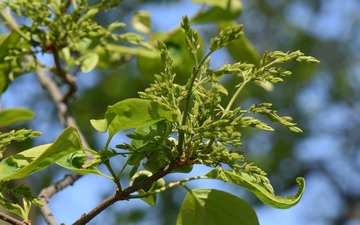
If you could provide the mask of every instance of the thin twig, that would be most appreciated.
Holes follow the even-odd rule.
[[[4,221],[13,225],[27,225],[27,224],[10,216],[5,214],[1,212],[0,213],[0,219]]]
[[[68,86],[68,90],[66,94],[62,97],[62,102],[67,103],[70,98],[75,97],[75,94],[77,90],[76,81],[76,77],[68,73],[62,68],[59,53],[56,47],[54,45],[51,50],[52,52],[55,64],[55,68],[56,68],[55,74],[61,78],[67,85]]]

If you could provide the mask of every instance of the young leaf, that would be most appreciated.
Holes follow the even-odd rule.
[[[253,208],[248,203],[234,195],[219,190],[211,189],[195,189],[187,194],[181,206],[176,225],[231,225],[235,224],[248,225],[257,225],[259,224],[257,216]]]
[[[305,180],[299,176],[296,180],[299,185],[298,191],[296,195],[288,196],[276,196],[268,191],[261,183],[257,182],[255,178],[252,177],[246,173],[241,173],[241,176],[237,173],[228,170],[220,169],[216,169],[211,171],[205,175],[209,178],[222,180],[228,182],[241,186],[247,189],[257,196],[260,200],[266,204],[275,208],[282,209],[290,208],[298,203],[301,198],[305,188]]]
[[[120,131],[132,128],[139,127],[155,123],[162,120],[177,121],[179,120],[179,114],[177,110],[172,108],[165,104],[154,101],[142,99],[127,99],[119,102],[112,106],[109,106],[107,111],[105,114],[105,119],[96,120],[92,119],[90,122],[95,129],[101,132],[109,131],[108,143],[115,134]]]
[[[25,221],[27,221],[28,217],[27,213],[24,210],[19,204],[15,204],[10,202],[9,200],[5,199],[1,193],[0,194],[0,206],[4,209],[15,214],[19,216]]]
[[[129,47],[112,44],[107,44],[106,49],[103,48],[99,46],[94,49],[99,56],[99,61],[97,65],[98,68],[102,68],[106,69],[119,66],[119,61],[121,61],[124,56],[129,55],[134,55],[140,57],[144,57],[148,59],[152,59],[157,58],[159,54],[157,50],[146,48],[139,48]]]
[[[240,15],[242,8],[242,4],[240,0],[224,0],[226,1],[220,0],[193,0],[194,3],[198,3],[207,4],[211,6],[213,6],[209,9],[204,11],[202,11],[195,16],[191,21],[193,23],[207,23],[220,21],[227,20],[231,20],[235,19]]]
[[[240,39],[243,33],[242,30],[243,25],[237,24],[235,25],[227,26],[221,30],[219,35],[217,37],[211,38],[210,43],[210,50],[213,51],[217,50],[234,42],[235,40]]]
[[[151,31],[150,12],[142,10],[140,11],[135,12],[131,20],[131,23],[134,29],[144,34],[149,34]]]
[[[166,184],[165,183],[164,179],[161,178],[155,182],[146,186],[142,189],[139,189],[138,192],[139,195],[143,195],[152,190],[154,190],[162,187]],[[132,177],[130,182],[130,186],[132,186],[144,180],[153,175],[150,171],[143,170],[138,172]],[[154,194],[155,195],[151,195],[144,197],[143,197],[140,199],[152,206],[154,206],[156,202],[156,195]]]
[[[50,144],[41,145],[19,153],[15,155],[9,157],[5,159],[0,162],[0,180],[10,180],[22,178],[41,170],[49,166],[58,160],[67,155],[85,148],[81,145],[81,140],[78,132],[76,128],[72,127],[69,127],[65,129],[55,141],[54,143]]]
[[[0,111],[0,127],[3,126],[7,126],[14,123],[21,121],[28,121],[34,118],[35,115],[33,111],[26,109],[15,108],[13,109],[7,109]]]
[[[77,151],[77,152],[69,154],[60,159],[56,161],[56,164],[66,169],[70,170],[74,172],[82,175],[91,174],[95,174],[100,175],[106,177],[110,179],[114,179],[113,178],[102,173],[94,166],[90,166],[89,168],[83,168],[84,163],[86,158],[86,154],[82,151]],[[93,151],[90,152],[94,155],[98,154],[97,152]]]
[[[81,71],[84,73],[85,73],[89,72],[95,68],[99,60],[99,55],[93,52],[88,52],[90,53],[87,53],[78,59],[80,63],[81,67]]]

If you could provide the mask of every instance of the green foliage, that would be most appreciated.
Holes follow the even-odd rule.
[[[11,80],[24,73],[34,71],[37,66],[45,66],[37,61],[36,54],[40,52],[53,54],[56,65],[60,65],[61,61],[66,62],[66,67],[57,72],[57,75],[66,80],[65,74],[71,70],[79,68],[83,72],[89,72],[97,66],[104,68],[116,66],[118,61],[129,55],[144,55],[154,57],[152,47],[143,41],[142,36],[132,33],[113,34],[114,30],[125,26],[124,23],[115,22],[106,27],[100,25],[94,21],[94,17],[99,13],[99,10],[107,10],[116,6],[121,1],[117,0],[111,1],[101,1],[100,3],[89,5],[87,1],[74,1],[73,10],[67,10],[68,4],[66,1],[54,1],[50,3],[43,1],[4,1],[0,3],[0,8],[5,10],[0,15],[3,19],[15,32],[0,38],[0,66],[1,70],[0,75],[0,89],[1,93],[5,90]],[[12,21],[9,8],[19,16],[25,17],[30,21],[30,26],[24,25],[19,27]],[[111,43],[120,40],[139,46],[141,48],[131,48],[124,46],[115,45]],[[32,60],[23,60],[22,55],[30,56]],[[54,69],[45,67],[46,71]]]
[[[109,136],[106,144],[104,149],[106,149],[111,139],[117,132],[131,128],[133,128],[155,123],[162,120],[167,119],[173,121],[177,121],[179,116],[177,111],[169,106],[164,104],[153,101],[141,99],[126,99],[112,106],[109,106],[107,111],[105,115],[105,119],[97,120],[92,120],[90,121],[93,127],[100,132],[104,132],[109,129]]]
[[[145,196],[140,198],[142,200],[152,206],[155,206],[156,200],[156,194],[153,194],[152,192],[165,186],[165,182],[162,178],[151,184],[146,186],[143,188],[138,190],[139,197],[140,196]],[[132,186],[139,183],[152,176],[153,174],[149,171],[145,170],[143,171],[139,171],[134,175],[132,177],[130,181],[130,186]],[[132,196],[133,198],[137,196]]]
[[[86,148],[82,146],[80,138],[78,133],[76,129],[72,127],[69,127],[62,132],[53,144],[47,144],[38,146],[8,157],[4,159],[0,162],[0,181],[5,181],[22,178],[45,168],[49,166],[58,160],[65,156],[77,151],[82,150],[86,150]]]
[[[128,159],[126,163],[128,165],[132,165],[133,167],[129,173],[129,177],[133,177],[133,176],[138,169],[142,160],[146,157],[148,161],[142,165],[147,169],[152,172],[156,172],[165,166],[170,162],[172,158],[171,151],[175,146],[174,142],[168,140],[171,129],[171,124],[167,121],[160,121],[154,124],[139,127],[131,134],[126,135],[132,139],[131,145],[125,144],[120,144],[115,147],[130,150]]]
[[[145,11],[139,11],[135,12],[132,18],[131,23],[134,29],[144,34],[149,34],[151,31],[151,27],[150,16],[149,12]]]
[[[62,167],[66,169],[82,175],[90,174],[94,174],[99,175],[112,179],[112,177],[106,175],[100,172],[97,167],[93,164],[97,164],[98,162],[96,159],[100,158],[99,153],[95,152],[96,151],[91,151],[95,160],[94,160],[90,163],[86,161],[87,155],[83,152],[85,151],[78,151],[73,153],[72,153],[65,156],[57,160],[56,163],[57,164]]]
[[[255,212],[249,204],[243,200],[226,192],[221,191],[214,189],[196,189],[194,190],[190,190],[186,196],[182,205],[177,221],[177,225],[199,225],[216,224],[231,225],[235,223],[243,225],[258,225],[259,223]]]
[[[0,126],[3,127],[8,126],[17,122],[22,121],[28,121],[34,118],[35,115],[31,110],[27,109],[18,109],[14,108],[16,109],[7,109],[0,111]]]
[[[271,125],[265,123],[263,117],[287,127],[292,132],[302,132],[289,116],[279,116],[271,103],[257,103],[246,109],[234,103],[247,85],[252,83],[268,88],[292,74],[281,65],[288,62],[318,63],[316,59],[298,51],[285,53],[280,51],[266,52],[260,57],[243,32],[243,25],[232,22],[242,11],[241,1],[230,0],[226,1],[202,0],[192,2],[206,4],[210,6],[191,19],[184,15],[179,27],[170,33],[153,34],[147,43],[140,34],[130,33],[113,34],[114,29],[125,27],[125,23],[115,22],[106,27],[97,24],[93,18],[102,10],[107,10],[117,5],[120,1],[101,1],[92,5],[85,1],[72,1],[73,6],[70,10],[65,1],[18,1],[0,2],[0,9],[7,8],[29,20],[29,25],[16,26],[7,13],[1,13],[2,18],[15,32],[0,37],[0,91],[4,91],[12,79],[21,74],[41,68],[51,71],[74,91],[74,78],[69,79],[71,71],[91,72],[94,68],[109,68],[130,55],[138,55],[137,63],[145,77],[153,83],[142,92],[138,92],[140,98],[128,98],[108,107],[103,119],[91,119],[90,124],[99,132],[108,132],[108,138],[103,148],[99,152],[83,146],[78,129],[68,126],[53,143],[34,147],[3,159],[0,163],[0,172],[1,191],[24,196],[23,208],[0,195],[0,206],[19,215],[26,221],[31,204],[41,205],[25,185],[14,189],[6,187],[8,181],[26,177],[55,163],[64,168],[82,175],[95,174],[111,179],[116,185],[116,196],[119,200],[139,198],[152,206],[156,205],[156,194],[178,185],[184,186],[189,191],[180,210],[177,224],[235,224],[260,224],[252,207],[241,199],[225,192],[211,189],[189,190],[184,183],[191,180],[206,179],[217,179],[246,188],[264,203],[276,208],[289,208],[298,203],[305,189],[304,178],[296,178],[300,190],[293,196],[276,196],[265,171],[246,160],[240,149],[243,144],[241,138],[245,129],[252,128],[269,132],[274,131]],[[197,30],[191,28],[191,23],[203,23],[215,21],[220,29],[219,35],[210,39],[209,49],[204,53],[204,43]],[[198,163],[213,168],[206,175],[188,178],[166,184],[162,177],[171,172],[190,172]],[[19,121],[32,119],[33,113],[26,110],[9,110],[0,112],[0,127]],[[12,140],[20,141],[37,136],[41,133],[28,130],[20,130],[0,135],[1,154]],[[151,34],[150,14],[144,11],[137,11],[132,18],[132,27],[143,34]],[[225,47],[237,62],[225,64],[218,68],[211,68],[210,54]],[[109,148],[110,142],[117,132],[135,129],[126,135],[131,142],[115,145],[120,151]],[[56,68],[46,67],[37,61],[36,56],[39,52],[53,54]],[[128,176],[131,180],[128,188],[122,188],[122,178],[127,166],[131,167]],[[117,156],[128,157],[118,172],[111,166],[111,162],[118,162]],[[230,77],[237,82],[233,94],[222,82]],[[105,174],[96,167],[102,164],[106,166],[110,175]],[[22,60],[22,55],[28,55],[32,60]],[[113,44],[119,40],[126,45]],[[242,51],[241,57],[233,51]],[[157,49],[153,46],[156,39]],[[142,165],[147,171],[140,170]]]
[[[206,4],[211,7],[207,9],[202,11],[195,16],[192,20],[193,23],[205,23],[222,21],[227,20],[232,20],[237,18],[235,17],[238,17],[242,10],[242,5],[241,1],[237,0],[222,1],[212,0],[193,0],[194,3],[199,3]]]
[[[299,185],[299,189],[296,195],[290,196],[275,196],[274,191],[268,180],[264,175],[267,175],[257,167],[249,164],[245,164],[242,168],[235,169],[234,171],[225,170],[220,167],[217,169],[209,172],[205,176],[209,178],[216,179],[235,184],[243,187],[247,189],[257,196],[258,198],[266,204],[275,208],[284,209],[289,208],[297,204],[301,198],[303,193],[305,189],[305,180],[299,176],[296,180]]]
[[[13,130],[8,133],[0,133],[0,160],[3,156],[3,152],[6,150],[6,146],[10,144],[11,141],[15,141],[20,142],[25,140],[29,138],[34,138],[40,135],[41,133],[37,131],[23,129],[21,130],[16,130],[18,131]]]
[[[23,197],[23,207],[22,207],[18,204],[14,204],[9,200],[3,197],[3,196],[0,192],[0,206],[8,211],[18,215],[19,216],[25,221],[28,221],[28,217],[32,203],[36,204],[38,206],[42,206],[43,204],[38,200],[36,196],[34,196],[30,188],[24,185],[14,188],[8,188],[4,187],[6,186],[8,182],[0,181],[0,191],[3,192],[14,195],[15,197],[19,197],[21,194]]]
[[[235,40],[230,44],[226,46],[230,54],[234,59],[235,60],[239,62],[246,62],[254,65],[257,67],[259,66],[260,56],[256,49],[255,48],[247,38],[245,34],[242,34],[242,35],[239,39]],[[220,30],[221,30],[228,26],[235,25],[235,21],[222,21],[217,23]],[[238,53],[241,52],[241,54]]]

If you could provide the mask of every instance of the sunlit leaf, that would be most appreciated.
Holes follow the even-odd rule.
[[[165,104],[149,100],[141,99],[134,99],[127,99],[119,102],[112,106],[109,106],[104,119],[96,120],[92,119],[90,122],[95,129],[101,132],[109,131],[109,136],[108,141],[119,131],[138,127],[147,125],[152,124],[165,119],[171,121],[178,121],[179,115],[178,111]]]
[[[266,204],[275,208],[284,209],[289,208],[297,204],[301,198],[305,188],[305,180],[299,176],[296,180],[299,185],[298,191],[295,195],[287,196],[276,196],[267,190],[261,183],[257,182],[255,178],[250,176],[246,173],[239,174],[228,170],[220,169],[210,171],[206,176],[209,178],[217,179],[232,183],[243,187],[247,189],[257,196],[260,200]]]
[[[194,3],[201,3],[210,5],[212,7],[197,14],[191,21],[193,23],[208,23],[226,20],[232,20],[238,17],[240,14],[242,10],[242,4],[240,0],[193,0]]]
[[[3,60],[4,58],[8,53],[8,49],[10,49],[15,48],[18,44],[20,40],[21,37],[19,33],[15,32],[13,32],[8,35],[7,36],[5,40],[3,36],[0,40],[4,40],[0,43],[0,60]]]
[[[33,119],[35,115],[34,112],[28,109],[14,108],[12,109],[7,109],[0,111],[0,126],[7,126],[14,123],[21,121],[28,121]]]
[[[148,34],[152,31],[151,30],[150,13],[147,11],[142,10],[135,12],[131,20],[131,24],[135,30],[136,30],[144,34]]]
[[[4,159],[0,163],[0,180],[10,180],[22,178],[41,170],[49,166],[58,160],[67,155],[80,150],[84,148],[81,143],[81,140],[78,132],[76,128],[72,127],[68,127],[61,133],[54,143],[50,144],[41,145],[19,153]]]
[[[217,6],[221,8],[226,8],[229,1],[230,0],[192,0],[193,3],[203,4],[207,4],[213,6]]]
[[[113,67],[118,66],[121,62],[124,56],[134,55],[135,56],[144,57],[148,59],[153,59],[158,57],[160,53],[158,51],[147,48],[139,47],[128,47],[119,45],[111,44],[107,44],[107,51],[103,48],[95,48],[95,50],[99,56],[99,61],[97,66],[100,68],[103,68],[107,69]]]
[[[267,81],[262,83],[256,83],[263,88],[265,90],[269,92],[273,91],[274,87],[275,86],[271,83]]]
[[[18,204],[9,202],[7,199],[4,199],[2,194],[0,192],[0,206],[4,209],[15,214],[19,216],[24,220],[27,220],[27,214],[22,207]]]
[[[89,72],[95,68],[99,60],[99,55],[93,52],[88,52],[90,53],[87,53],[78,59],[80,62],[81,67],[81,71],[84,73]]]
[[[182,204],[177,220],[177,225],[232,225],[236,224],[243,225],[255,225],[259,224],[255,211],[248,203],[234,195],[219,190],[211,189],[195,189],[188,193],[187,194]]]

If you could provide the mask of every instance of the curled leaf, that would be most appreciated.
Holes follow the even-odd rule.
[[[270,206],[275,208],[282,209],[290,208],[298,203],[302,196],[305,188],[305,179],[299,176],[296,180],[299,186],[298,192],[294,195],[288,196],[276,196],[272,193],[268,191],[265,187],[254,178],[246,173],[241,173],[241,175],[232,171],[221,169],[220,168],[211,171],[205,175],[209,178],[222,180],[228,182],[241,186],[247,189],[257,196],[261,201]]]

